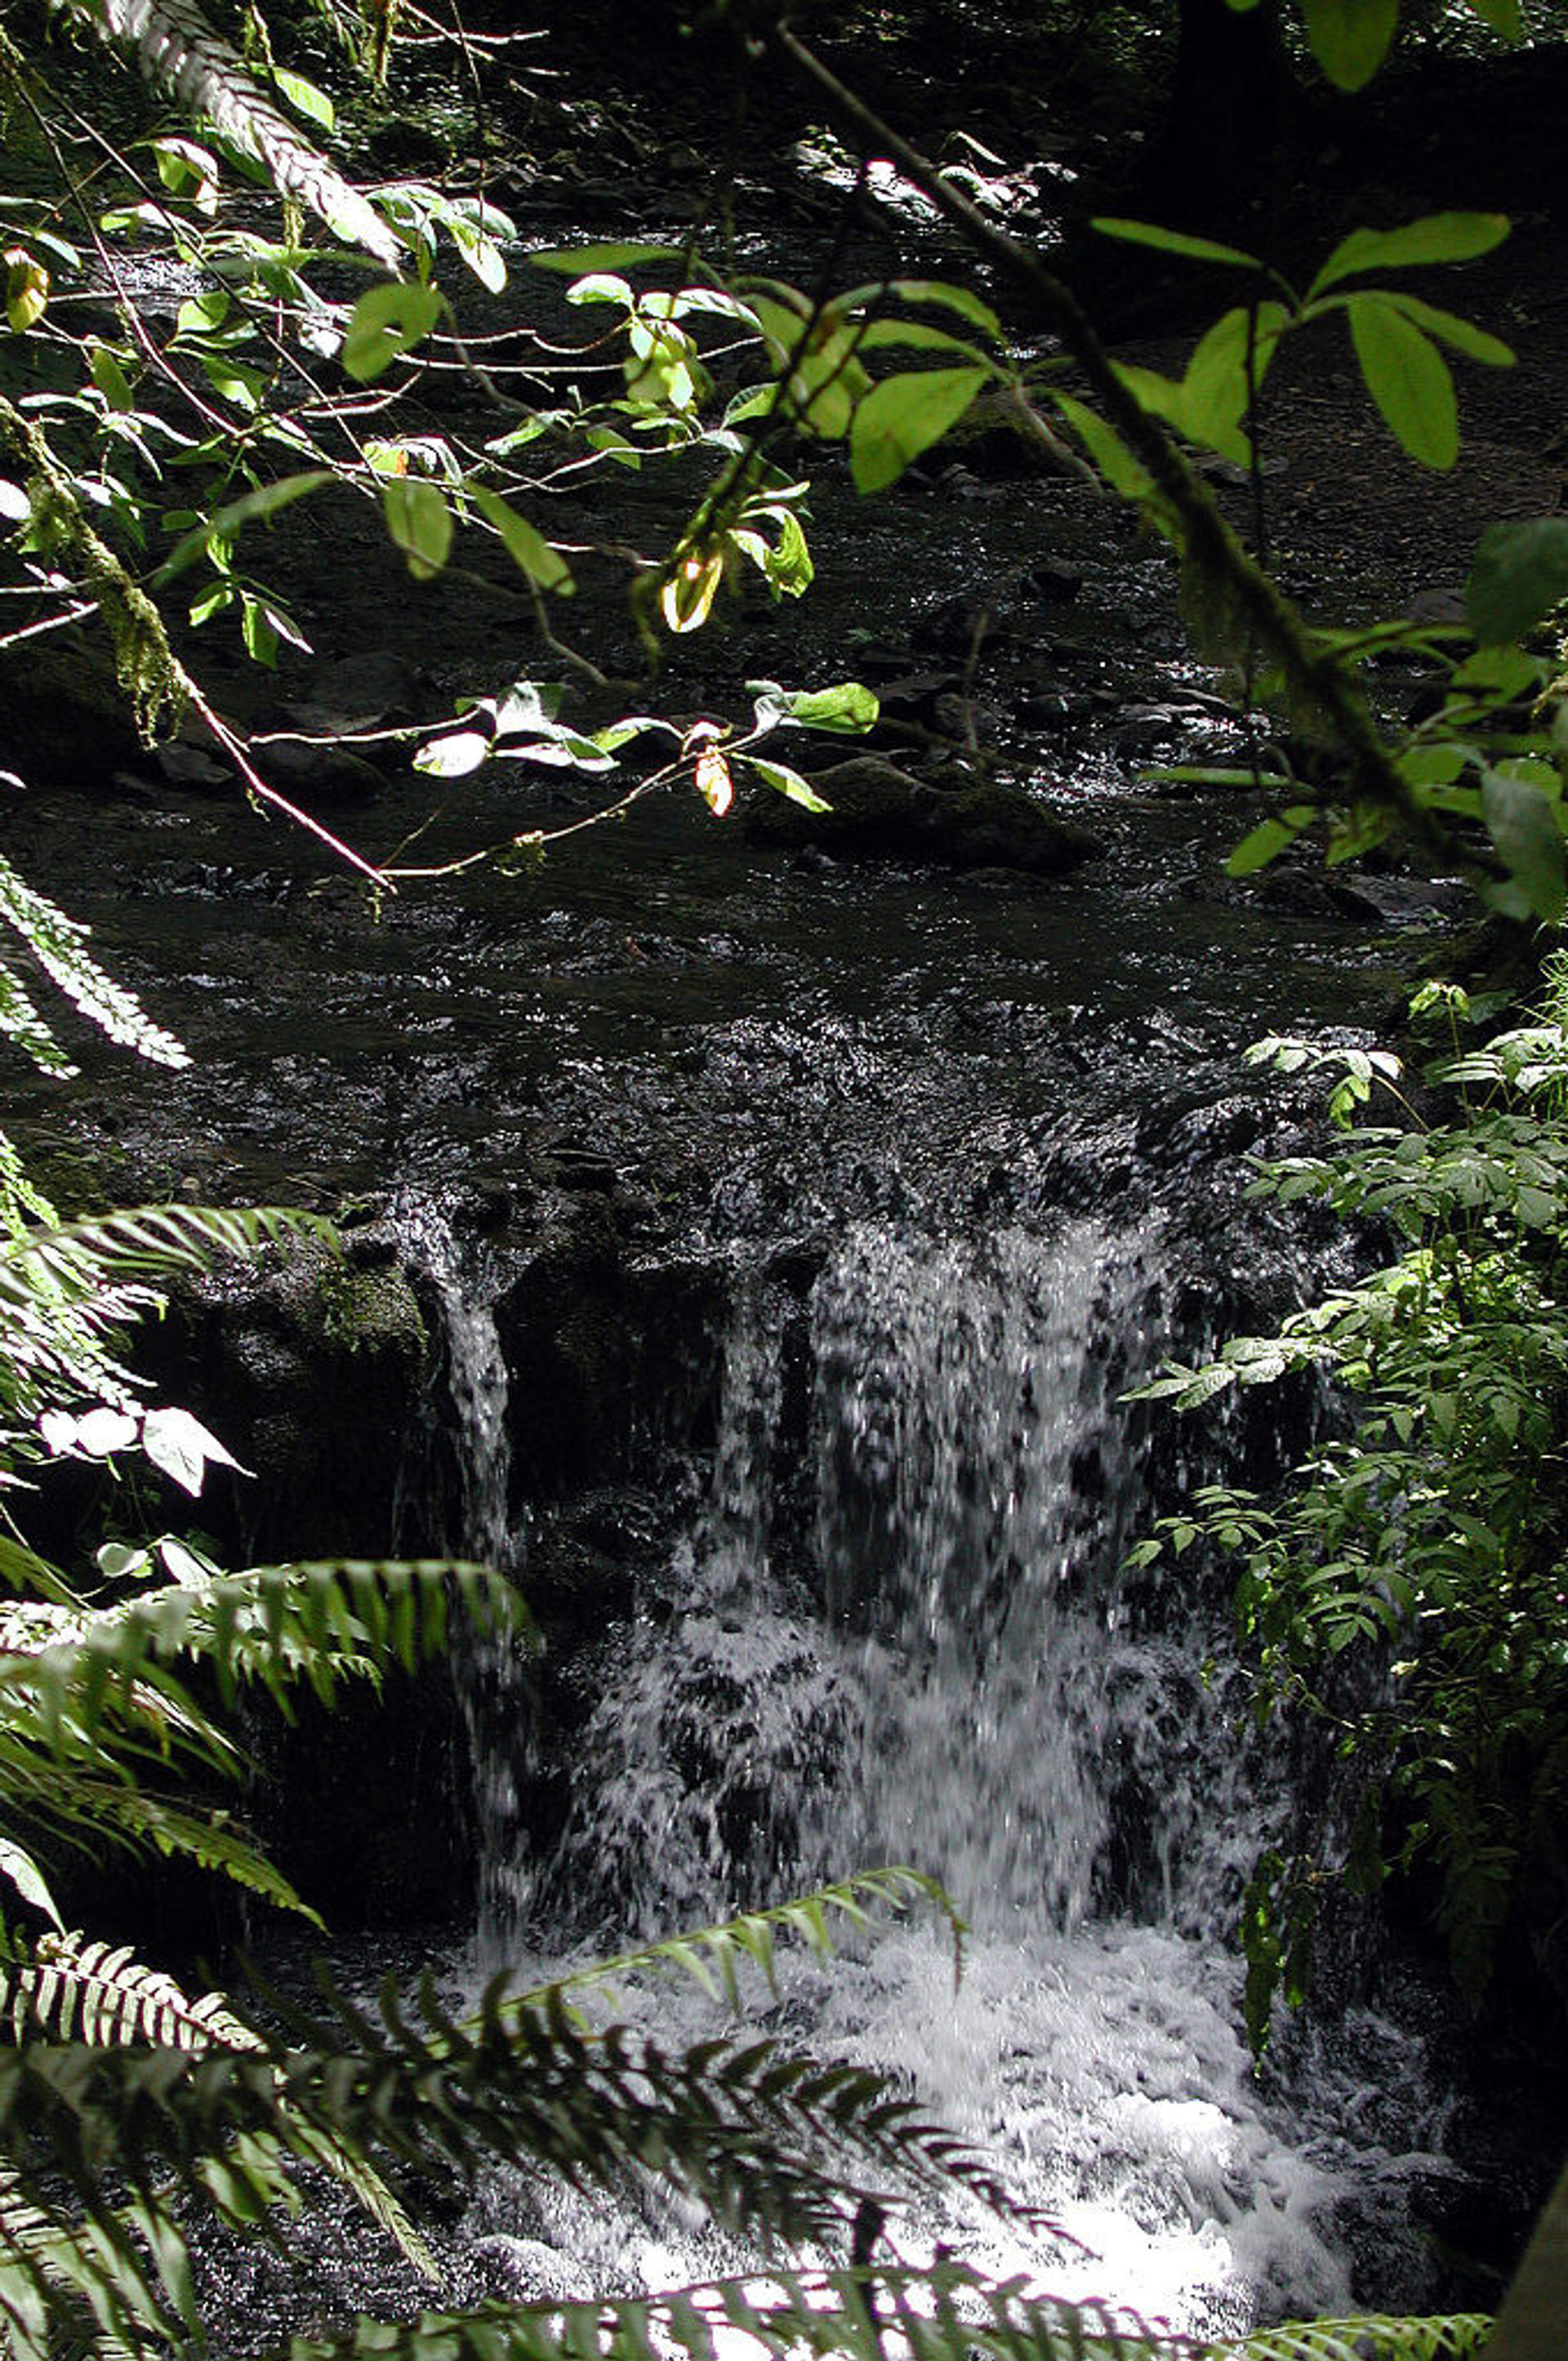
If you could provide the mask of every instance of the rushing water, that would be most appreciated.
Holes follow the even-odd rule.
[[[1186,1569],[1158,1585],[1123,1573],[1126,1544],[1149,1508],[1146,1470],[1115,1397],[1160,1351],[1160,1228],[1073,1217],[1041,1232],[1003,1226],[961,1239],[869,1222],[847,1226],[805,1302],[810,1434],[805,1508],[780,1439],[794,1312],[778,1279],[737,1263],[708,1482],[648,1601],[591,1659],[592,1702],[573,1741],[566,1826],[537,1858],[516,1828],[515,1922],[485,1927],[483,1951],[526,1956],[531,1976],[581,1956],[574,1945],[647,1939],[891,1859],[938,1874],[973,1927],[960,1985],[941,1927],[909,1925],[799,1973],[766,2021],[806,2046],[917,2073],[924,2097],[950,2123],[997,2150],[1019,2192],[1053,2216],[1077,2246],[917,2215],[899,2235],[914,2255],[938,2237],[1066,2295],[1108,2297],[1195,2331],[1350,2304],[1343,2217],[1376,2192],[1386,2220],[1400,2179],[1437,2166],[1441,2103],[1424,2097],[1419,2044],[1389,2024],[1376,2036],[1404,2073],[1405,2115],[1355,2140],[1343,2128],[1365,2097],[1351,2059],[1323,2059],[1314,2092],[1266,2097],[1244,2052],[1231,1934],[1245,1869],[1282,1809],[1282,1773],[1236,1740],[1237,1698],[1223,1596]],[[688,2278],[737,2262],[721,2240],[635,2209],[608,2220],[563,2193],[516,2201],[498,2182],[472,2224],[490,2284],[530,2290]],[[676,1982],[641,1998],[670,2042],[713,2029],[702,1996]],[[492,1714],[476,1738],[516,1758]]]

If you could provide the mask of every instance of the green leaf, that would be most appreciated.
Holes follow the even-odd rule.
[[[838,734],[861,734],[874,727],[880,713],[879,700],[872,690],[858,682],[842,683],[818,691],[789,691],[772,682],[756,680],[746,683],[748,691],[757,698],[756,726],[762,729],[781,722]]]
[[[330,97],[313,82],[296,71],[274,64],[270,70],[270,79],[282,96],[299,114],[325,129],[334,129],[336,121],[335,109]]]
[[[1310,811],[1291,813],[1266,819],[1253,829],[1233,851],[1226,861],[1227,874],[1240,878],[1263,869],[1293,843],[1314,816]]]
[[[23,247],[7,248],[3,257],[5,314],[8,326],[15,333],[24,333],[41,317],[47,306],[50,281],[47,269]]]
[[[691,549],[677,557],[660,591],[660,609],[668,628],[678,635],[699,630],[707,620],[723,577],[724,554],[721,548],[706,552]]]
[[[396,358],[423,340],[447,309],[445,299],[435,288],[411,281],[388,282],[367,291],[355,305],[340,356],[344,371],[357,382],[372,382],[380,377]]]
[[[818,814],[829,812],[832,807],[815,793],[804,776],[789,766],[766,760],[748,753],[745,759],[763,783],[809,812]]]
[[[1518,523],[1496,522],[1484,532],[1464,592],[1467,620],[1477,639],[1486,646],[1518,642],[1535,627],[1568,593],[1568,518],[1550,517]]]
[[[851,470],[858,489],[864,494],[891,486],[916,457],[940,439],[967,410],[992,372],[981,365],[902,373],[881,381],[857,404],[850,432]]]
[[[1446,470],[1455,463],[1459,441],[1457,404],[1452,376],[1438,349],[1425,335],[1379,294],[1368,292],[1345,299],[1352,337],[1366,386],[1388,426],[1404,449],[1420,463],[1436,470]]]
[[[1223,244],[1135,219],[1102,216],[1091,219],[1091,226],[1098,232],[1114,239],[1216,264],[1256,269],[1265,268],[1257,257]]]
[[[389,479],[382,485],[382,497],[388,529],[394,543],[404,551],[411,572],[416,579],[429,579],[444,566],[450,552],[454,530],[452,514],[444,495],[436,485],[422,479]]]
[[[679,259],[682,250],[674,247],[637,243],[591,243],[575,247],[537,249],[526,258],[532,267],[575,278],[597,271],[617,271],[648,263]]]
[[[1346,278],[1367,270],[1416,267],[1473,259],[1493,249],[1506,238],[1511,226],[1508,217],[1496,213],[1446,212],[1423,217],[1388,232],[1357,228],[1340,243],[1319,272],[1308,292],[1308,301],[1328,287]],[[1355,5],[1355,0],[1343,0],[1343,5]]]
[[[578,279],[567,291],[566,301],[577,306],[602,302],[613,302],[629,310],[635,308],[636,297],[630,282],[617,273],[589,272]]]
[[[1302,0],[1302,14],[1308,40],[1315,59],[1336,87],[1357,92],[1374,76],[1387,52],[1398,25],[1398,0]]]
[[[1113,490],[1132,502],[1142,502],[1152,490],[1151,478],[1117,434],[1096,412],[1076,398],[1053,391],[1049,397]]]
[[[269,517],[335,478],[330,469],[313,469],[296,473],[252,491],[225,505],[186,533],[160,566],[153,578],[156,587],[162,587],[184,570],[216,540],[230,538],[247,522]]]
[[[1243,423],[1249,405],[1248,360],[1250,349],[1253,392],[1261,386],[1281,335],[1289,324],[1289,315],[1284,304],[1272,301],[1257,305],[1255,314],[1244,305],[1233,308],[1212,324],[1192,354],[1181,383],[1184,430],[1201,442]]]
[[[869,322],[860,333],[857,346],[861,353],[894,347],[959,353],[978,362],[982,359],[976,346],[927,322],[892,318],[881,318]]]
[[[91,348],[90,366],[92,379],[110,410],[120,414],[129,413],[135,407],[134,398],[127,379],[115,356],[106,346],[96,345]]]
[[[231,295],[224,288],[214,288],[182,302],[178,312],[176,332],[178,336],[197,335],[220,330],[227,319],[231,304]]]
[[[0,1873],[27,1903],[39,1910],[63,1933],[63,1924],[45,1877],[32,1855],[10,1839],[0,1838]]]
[[[1461,317],[1402,291],[1382,291],[1383,299],[1425,332],[1475,360],[1489,367],[1513,367],[1517,357],[1510,346]]]
[[[1187,439],[1210,447],[1240,466],[1248,465],[1251,446],[1236,422],[1223,417],[1220,402],[1204,399],[1201,387],[1197,401],[1191,400],[1187,383],[1174,381],[1150,369],[1135,365],[1113,363],[1118,377],[1145,411],[1164,420]]]
[[[576,588],[566,562],[532,525],[517,513],[504,500],[488,488],[471,484],[467,491],[479,511],[497,532],[518,566],[541,588],[569,596]]]
[[[970,289],[957,283],[927,280],[900,279],[888,281],[872,281],[852,288],[835,299],[833,311],[839,315],[889,301],[908,304],[941,307],[956,313],[996,344],[1006,342],[998,314]]]
[[[1554,925],[1561,919],[1564,906],[1564,845],[1556,805],[1539,786],[1499,771],[1488,771],[1483,777],[1483,807],[1487,830],[1518,893],[1509,897],[1507,887],[1493,893],[1494,902],[1519,916],[1533,914]]]
[[[480,767],[492,752],[493,741],[487,734],[475,730],[459,730],[431,740],[418,749],[412,758],[412,767],[423,774],[447,778],[463,776]]]

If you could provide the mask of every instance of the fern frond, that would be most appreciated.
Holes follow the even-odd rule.
[[[776,1945],[780,1937],[803,1942],[818,1960],[831,1957],[834,1949],[829,1922],[837,1915],[859,1928],[872,1926],[872,1905],[897,1915],[919,1900],[941,1914],[953,1936],[956,1979],[960,1976],[967,1925],[938,1882],[911,1867],[893,1865],[864,1871],[784,1903],[630,1950],[507,1998],[502,2012],[547,2010],[555,1999],[597,1990],[613,2003],[619,1982],[628,1975],[672,1971],[688,1975],[713,1999],[725,1998],[736,2010],[742,2004],[739,1973],[745,1964],[760,1970],[771,1990],[776,1990]]]
[[[133,1400],[137,1383],[114,1352],[126,1327],[162,1300],[154,1282],[208,1266],[218,1254],[248,1252],[291,1235],[331,1238],[331,1227],[317,1217],[275,1208],[233,1210],[176,1205],[147,1207],[73,1222],[41,1221],[33,1228],[8,1224],[9,1235],[0,1235],[0,1400],[29,1418],[48,1407],[82,1399],[121,1406]]]
[[[29,1700],[39,1741],[54,1752],[75,1756],[119,1717],[146,1717],[157,1702],[189,1716],[191,1701],[168,1667],[179,1659],[201,1660],[212,1668],[225,1705],[233,1702],[242,1680],[262,1686],[287,1713],[290,1686],[303,1679],[329,1700],[345,1668],[400,1666],[409,1671],[444,1651],[450,1621],[449,1592],[455,1592],[470,1621],[487,1632],[529,1638],[532,1623],[515,1590],[492,1571],[459,1562],[436,1561],[332,1561],[251,1570],[194,1586],[172,1585],[97,1612],[76,1639],[53,1641],[34,1653],[0,1656],[0,1713],[9,1697]],[[192,1717],[181,1735],[203,1747],[218,1734],[205,1717]]]
[[[1216,2348],[1223,2361],[1468,2361],[1484,2351],[1494,2324],[1489,2315],[1458,2314],[1441,2317],[1419,2318],[1373,2315],[1333,2321],[1301,2322],[1255,2332],[1238,2343]]]
[[[247,2136],[277,2141],[294,2154],[317,2157],[323,2136],[377,2167],[386,2158],[467,2175],[492,2160],[562,2173],[575,2185],[615,2186],[649,2170],[688,2192],[735,2232],[800,2242],[840,2236],[863,2203],[890,2204],[887,2188],[923,2183],[977,2195],[995,2210],[1020,2213],[987,2166],[950,2135],[926,2122],[884,2077],[844,2066],[825,2068],[770,2044],[705,2043],[676,2056],[619,2030],[588,2039],[563,2018],[503,2023],[494,2006],[473,2038],[442,2012],[428,1987],[422,1995],[422,2029],[410,2026],[390,1992],[376,2025],[335,1994],[336,2017],[323,2027],[292,2016],[286,2045],[272,2034],[257,2052],[102,2049],[33,2042],[0,2052],[0,2115],[13,2141],[39,2142],[87,2203],[109,2173],[146,2188],[171,2175],[186,2190],[204,2189],[198,2163]],[[878,2186],[857,2185],[843,2160],[876,2174]]]
[[[298,1894],[292,1883],[241,1828],[236,1828],[221,1813],[198,1814],[155,1795],[141,1785],[113,1786],[107,1781],[95,1785],[79,1775],[73,1778],[70,1804],[83,1812],[94,1843],[114,1842],[134,1850],[184,1859],[276,1907],[322,1925],[319,1914]]]
[[[90,1301],[111,1285],[159,1279],[207,1267],[221,1254],[249,1254],[294,1235],[331,1241],[332,1225],[321,1217],[278,1206],[235,1209],[164,1203],[123,1210],[106,1215],[57,1224],[0,1242],[0,1308],[34,1299],[41,1278],[47,1278],[69,1302]]]
[[[0,1960],[0,2023],[14,2042],[80,2043],[88,2048],[141,2046],[200,2051],[214,2048],[251,2051],[265,2048],[261,2038],[232,2013],[222,1995],[211,1992],[192,2001],[170,1977],[137,1960],[130,1948],[87,1940],[78,1932],[40,1937],[28,1953],[14,1947],[14,1957]]]
[[[14,1236],[22,1235],[33,1224],[55,1224],[59,1219],[54,1208],[26,1170],[20,1154],[8,1135],[0,1130],[0,1227]]]
[[[715,2281],[643,2299],[532,2306],[486,2304],[466,2313],[428,2314],[395,2331],[398,2361],[575,2361],[613,2353],[617,2361],[666,2361],[676,2351],[695,2361],[720,2361],[738,2336],[784,2361],[886,2361],[890,2352],[905,2352],[911,2361],[1467,2361],[1490,2323],[1467,2318],[1436,2322],[1375,2318],[1325,2325],[1334,2343],[1308,2346],[1299,2326],[1261,2332],[1239,2343],[1212,2344],[1168,2331],[1127,2311],[1092,2303],[1076,2304],[1033,2293],[1021,2279],[993,2284],[962,2264],[943,2263],[927,2271],[857,2269],[798,2272],[773,2268],[742,2280]],[[364,2319],[333,2335],[292,2340],[289,2361],[381,2361],[390,2348],[389,2323]]]
[[[43,1936],[27,1950],[12,1943],[9,1958],[0,1958],[0,2028],[15,2042],[77,2043],[88,2048],[161,2048],[194,2055],[217,2050],[255,2054],[268,2048],[262,2037],[235,2015],[225,1994],[210,1991],[192,1999],[170,1977],[136,1959],[128,1946],[116,1948],[73,1934]],[[429,2279],[439,2276],[433,2257],[380,2175],[339,2138],[313,2125],[294,2121],[290,2144],[294,2153],[327,2169]],[[273,2141],[268,2153],[278,2191],[284,2190],[282,2146]],[[206,2185],[211,2190],[224,2169],[215,2159]]]
[[[14,1042],[38,1071],[62,1079],[73,1077],[79,1071],[67,1055],[26,988],[8,962],[0,959],[0,1034]]]
[[[56,2213],[12,2170],[0,2165],[0,2345],[11,2361],[62,2361],[67,2354],[91,2354],[95,2361],[142,2361],[143,2356],[167,2351],[173,2323],[151,2287],[140,2256],[124,2232],[81,2224]]]
[[[362,247],[389,268],[397,270],[402,249],[387,224],[318,150],[310,145],[261,93],[234,47],[215,35],[192,0],[66,0],[66,5],[115,41],[134,51],[145,74],[173,95],[192,115],[205,118],[230,146],[261,163],[280,192],[302,203],[341,238]]]
[[[85,1017],[114,1040],[150,1060],[174,1068],[189,1064],[189,1054],[173,1036],[148,1019],[133,994],[111,979],[84,949],[90,930],[30,885],[0,855],[0,920],[12,928],[45,973]],[[49,1032],[16,986],[10,994],[12,1024],[0,1012],[0,1023],[45,1070],[73,1071],[69,1065],[61,1066]]]

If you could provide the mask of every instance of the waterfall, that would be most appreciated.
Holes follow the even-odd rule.
[[[462,1491],[461,1525],[455,1546],[463,1556],[521,1579],[525,1569],[525,1530],[512,1511],[509,1373],[495,1318],[496,1275],[483,1247],[464,1253],[439,1207],[411,1199],[400,1208],[399,1227],[411,1260],[426,1279],[437,1308],[444,1346],[444,1382],[455,1432]],[[529,1904],[529,1857],[520,1823],[519,1770],[527,1758],[531,1724],[527,1670],[514,1640],[468,1630],[454,1644],[454,1670],[468,1737],[477,1851],[477,1952],[482,1962],[499,1965]]]
[[[1223,1591],[1183,1564],[1162,1582],[1124,1573],[1125,1550],[1150,1512],[1147,1468],[1117,1398],[1163,1351],[1160,1224],[1124,1229],[1090,1216],[961,1238],[869,1222],[841,1231],[806,1300],[737,1257],[707,1486],[651,1597],[585,1653],[575,1677],[587,1706],[568,1746],[569,1810],[544,1860],[512,1869],[509,1907],[527,1902],[531,1977],[598,1949],[666,1935],[886,1860],[903,1860],[939,1875],[974,1927],[961,1990],[938,1928],[904,1927],[801,1974],[768,2024],[810,2048],[918,2073],[925,2099],[959,2129],[995,2148],[1018,2191],[1064,2225],[1084,2252],[936,2220],[900,2231],[906,2253],[940,2240],[1067,2295],[1113,2297],[1199,2334],[1240,2330],[1261,2317],[1346,2308],[1352,2294],[1340,2216],[1375,2202],[1397,2224],[1404,2178],[1434,2169],[1435,2119],[1410,2037],[1381,2024],[1368,2039],[1406,2044],[1408,2107],[1396,2134],[1349,2151],[1338,2127],[1363,2095],[1354,2063],[1322,2062],[1317,2098],[1287,2103],[1260,2090],[1239,2035],[1240,1970],[1230,1940],[1245,1867],[1284,1812],[1282,1771],[1236,1746],[1238,1668]],[[526,2246],[594,2247],[635,2279],[697,2275],[733,2260],[699,2232],[650,2247],[646,2220],[590,2231],[565,2196],[528,2213]],[[716,2030],[701,1993],[664,1983],[641,1999],[672,2045]],[[790,1416],[786,1337],[807,1354],[806,1451]],[[506,2204],[492,2196],[484,2219],[488,2246],[507,2248]]]

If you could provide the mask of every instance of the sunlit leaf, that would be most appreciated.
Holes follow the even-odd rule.
[[[142,1423],[142,1448],[150,1461],[193,1497],[200,1495],[207,1465],[225,1466],[246,1473],[224,1445],[187,1411],[177,1406],[148,1410]]]
[[[1568,593],[1568,518],[1546,517],[1517,523],[1497,522],[1484,532],[1464,592],[1467,619],[1477,639],[1486,644],[1516,642],[1536,627]]]
[[[94,345],[91,349],[89,365],[92,379],[110,410],[119,414],[129,413],[135,407],[134,396],[125,373],[115,355],[103,345]]]
[[[328,131],[334,127],[336,117],[333,101],[319,86],[296,71],[275,64],[270,68],[269,78],[280,93],[299,114]]]
[[[343,344],[341,361],[345,373],[358,382],[373,382],[381,376],[395,359],[422,341],[446,310],[445,300],[435,288],[414,281],[389,282],[368,290],[356,303]]]
[[[905,372],[880,381],[856,406],[850,432],[851,471],[858,489],[863,494],[891,486],[916,457],[939,440],[968,409],[992,373],[983,365]]]
[[[1345,299],[1352,336],[1366,386],[1388,426],[1409,456],[1434,470],[1445,470],[1454,465],[1459,446],[1457,402],[1452,376],[1435,345],[1400,312],[1377,294],[1368,292]]]
[[[850,681],[816,691],[788,690],[771,681],[752,680],[745,685],[756,699],[756,727],[763,728],[782,722],[837,734],[861,734],[873,728],[879,717],[880,706],[875,693],[861,684]]]
[[[1226,861],[1227,874],[1240,878],[1263,869],[1297,840],[1303,828],[1310,825],[1314,816],[1310,810],[1293,810],[1259,823],[1233,851]]]
[[[415,752],[411,767],[424,774],[450,778],[465,775],[480,767],[491,753],[493,742],[489,737],[477,730],[454,731],[427,741]]]
[[[748,753],[745,760],[763,783],[808,812],[819,814],[830,811],[831,806],[816,794],[806,778],[790,766]]]
[[[444,566],[450,552],[454,530],[452,511],[439,487],[424,479],[390,479],[382,486],[383,507],[390,537],[405,555],[410,570],[416,579],[428,579]]]
[[[1114,239],[1216,264],[1258,269],[1264,268],[1258,258],[1240,249],[1202,237],[1135,219],[1102,216],[1094,218],[1090,225],[1098,232]]]
[[[715,818],[723,818],[733,804],[733,783],[727,756],[719,747],[711,744],[703,748],[696,757],[694,774],[696,788]]]
[[[686,633],[700,628],[710,612],[723,573],[723,553],[721,549],[707,553],[694,550],[678,559],[661,591],[660,609],[667,626],[674,633]]]
[[[221,508],[187,533],[159,566],[154,579],[159,587],[174,578],[216,541],[230,542],[247,522],[270,517],[301,498],[335,479],[331,469],[312,469],[291,475],[247,493]]]
[[[1402,291],[1380,291],[1383,300],[1425,332],[1472,359],[1489,367],[1511,367],[1517,358],[1512,349],[1499,339],[1461,317]]]
[[[536,249],[526,258],[532,267],[574,278],[598,271],[620,271],[646,263],[662,262],[677,258],[681,249],[670,246],[636,243],[591,243],[575,247]]]
[[[500,496],[485,487],[470,483],[467,493],[481,514],[494,527],[520,569],[541,588],[569,596],[575,587],[567,563],[533,525],[516,512]]]
[[[1334,85],[1347,91],[1358,91],[1373,77],[1387,55],[1398,25],[1398,0],[1302,0],[1302,16],[1312,54]]]
[[[1320,270],[1309,291],[1309,298],[1348,277],[1368,270],[1414,267],[1471,260],[1493,249],[1508,236],[1511,225],[1508,216],[1499,214],[1453,211],[1426,216],[1389,231],[1358,228],[1341,242]]]
[[[7,1839],[0,1838],[0,1873],[27,1903],[41,1912],[63,1933],[63,1923],[47,1882],[36,1861],[23,1847]]]
[[[5,316],[12,332],[22,333],[35,324],[47,307],[50,280],[47,269],[25,248],[14,246],[4,252]]]

